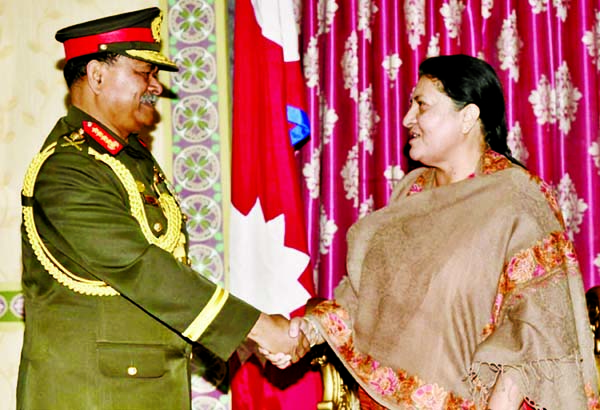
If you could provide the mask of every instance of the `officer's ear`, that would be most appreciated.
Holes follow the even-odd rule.
[[[103,79],[104,71],[104,65],[96,60],[92,60],[88,62],[86,67],[87,79],[88,85],[95,94],[99,94],[101,87]]]

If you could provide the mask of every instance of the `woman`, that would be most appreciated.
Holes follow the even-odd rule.
[[[347,276],[335,290],[335,300],[318,303],[303,319],[295,319],[291,332],[301,329],[316,343],[327,342],[359,384],[362,408],[425,409],[514,409],[522,408],[573,409],[597,408],[596,375],[583,287],[573,246],[567,236],[559,207],[549,187],[514,161],[507,146],[505,107],[501,85],[493,69],[484,61],[464,55],[431,57],[420,64],[420,76],[402,124],[409,130],[410,157],[425,166],[409,173],[395,189],[388,206],[358,221],[348,232]],[[274,361],[285,367],[281,356]]]

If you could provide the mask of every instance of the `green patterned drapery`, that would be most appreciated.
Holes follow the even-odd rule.
[[[215,282],[226,285],[225,253],[226,211],[229,200],[228,188],[229,170],[229,91],[227,44],[227,9],[224,1],[202,0],[168,0],[168,12],[165,19],[169,30],[169,55],[180,66],[180,71],[171,75],[171,89],[177,96],[171,104],[173,185],[181,201],[182,210],[189,218],[187,223],[190,239],[190,258],[194,269]],[[219,387],[195,374],[192,378],[192,409],[205,409],[222,410],[230,408],[230,399],[223,384]],[[201,355],[195,364],[203,369],[209,361],[211,374],[216,373],[217,378],[225,376],[226,364],[208,360],[205,355]],[[198,369],[197,374],[203,373]]]

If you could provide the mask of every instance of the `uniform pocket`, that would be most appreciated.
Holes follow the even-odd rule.
[[[102,374],[109,377],[136,378],[158,378],[162,376],[166,373],[166,353],[167,347],[162,345],[99,342],[97,345],[97,351],[98,365]]]

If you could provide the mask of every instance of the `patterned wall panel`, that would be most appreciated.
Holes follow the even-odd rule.
[[[221,56],[227,49],[224,39],[226,10],[222,1],[198,0],[168,0],[169,51],[172,59],[177,62],[181,70],[171,76],[171,90],[178,95],[172,102],[171,118],[172,124],[173,185],[181,201],[182,209],[188,217],[187,225],[190,239],[190,258],[194,269],[213,281],[225,285],[224,238],[226,216],[223,210],[229,201],[223,185],[228,182],[228,104],[226,59]],[[230,408],[229,396],[214,385],[195,374],[192,379],[192,408],[196,410],[205,409],[222,410]],[[216,363],[217,371],[221,376],[225,375],[224,363]]]

